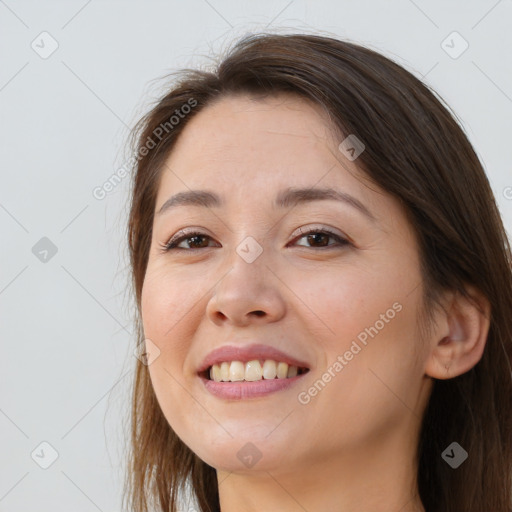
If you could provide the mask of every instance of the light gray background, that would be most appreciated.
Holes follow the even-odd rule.
[[[224,0],[158,1],[101,1],[39,2],[0,0],[0,129],[1,151],[0,226],[2,235],[0,272],[1,342],[0,383],[0,512],[120,511],[123,468],[123,446],[130,385],[133,372],[132,304],[125,291],[128,277],[125,229],[129,181],[128,177],[101,201],[91,193],[124,164],[127,130],[163,88],[155,79],[174,69],[209,63],[205,56],[223,48],[235,38],[257,30],[316,32],[343,37],[371,46],[394,59],[433,86],[458,114],[486,169],[510,234],[512,225],[511,135],[512,131],[511,1],[429,1],[423,0],[367,1],[260,0],[256,2]],[[45,236],[58,248],[55,255],[42,262],[31,249]],[[50,50],[52,42],[40,32],[47,31],[59,46],[47,59],[36,53]],[[42,441],[49,443],[59,456],[47,470],[38,465],[50,462],[52,451]],[[464,41],[450,34],[456,30],[470,46],[456,59]]]

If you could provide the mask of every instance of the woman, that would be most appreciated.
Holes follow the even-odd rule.
[[[147,356],[137,360],[132,409],[132,447],[128,478],[130,510],[178,510],[182,493],[189,485],[200,511],[344,511],[511,512],[511,430],[512,281],[510,248],[489,183],[476,155],[456,120],[427,87],[401,67],[376,52],[357,45],[322,36],[258,34],[242,38],[213,72],[185,70],[173,87],[139,123],[135,131],[136,158],[128,232],[134,291],[138,307],[137,332]]]

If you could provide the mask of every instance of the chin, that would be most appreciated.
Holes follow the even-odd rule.
[[[200,459],[217,470],[237,473],[266,470],[270,471],[276,468],[282,468],[284,462],[283,457],[284,453],[289,452],[289,448],[285,447],[281,450],[271,444],[268,440],[266,442],[263,436],[261,441],[236,438],[228,440],[223,444],[212,448],[212,444],[205,444],[199,449],[193,450]]]

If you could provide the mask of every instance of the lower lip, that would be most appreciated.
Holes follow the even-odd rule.
[[[309,372],[297,375],[298,376],[282,379],[264,379],[257,381],[246,381],[224,382],[219,382],[207,379],[203,376],[200,377],[204,385],[209,392],[215,396],[222,398],[234,400],[241,400],[266,396],[272,393],[290,388]]]

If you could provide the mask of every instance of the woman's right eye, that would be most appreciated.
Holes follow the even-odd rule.
[[[165,244],[161,244],[162,252],[167,252],[173,250],[194,250],[198,249],[207,248],[208,245],[201,244],[201,240],[210,239],[212,238],[207,235],[200,232],[192,232],[184,234],[181,236],[174,237]],[[189,243],[189,245],[193,245],[198,243],[201,247],[178,247],[183,241]],[[192,240],[191,244],[188,242]]]

